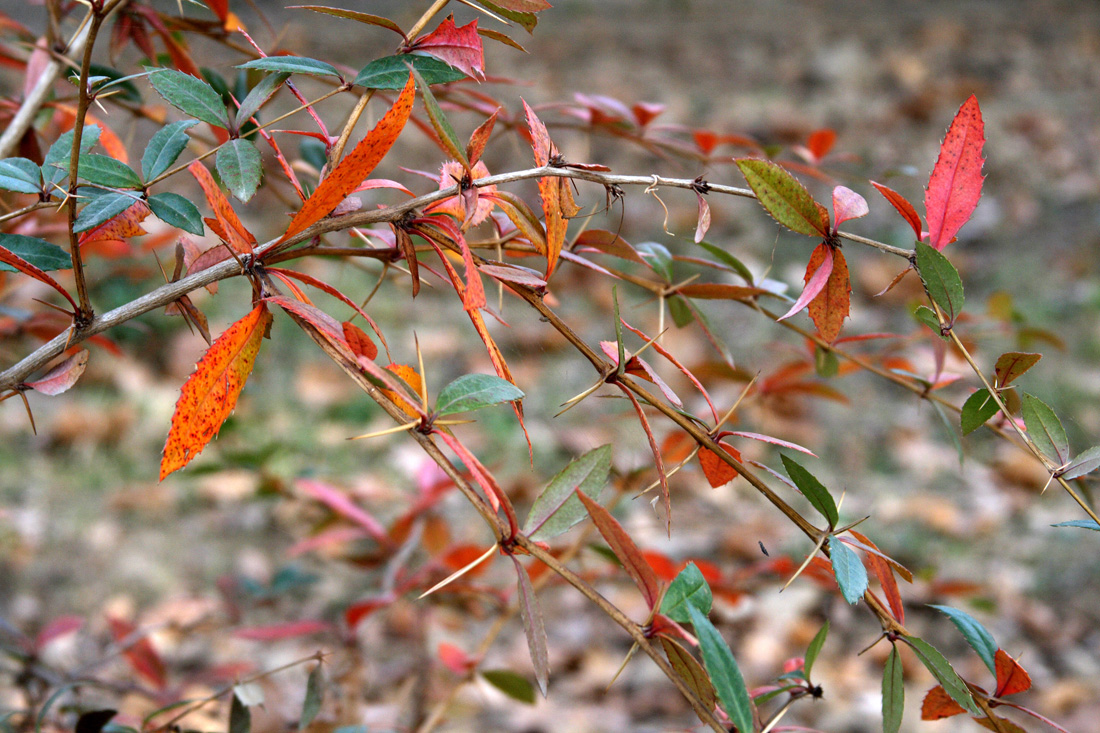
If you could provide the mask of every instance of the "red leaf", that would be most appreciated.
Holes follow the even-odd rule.
[[[350,498],[340,489],[318,481],[307,479],[301,479],[296,482],[296,487],[304,493],[321,502],[338,514],[354,522],[367,531],[375,540],[384,545],[389,545],[388,533],[378,520],[352,502]]]
[[[500,109],[498,107],[487,120],[477,128],[473,132],[466,149],[467,157],[471,166],[476,165],[485,149],[499,113]]]
[[[833,192],[833,200],[834,216],[833,231],[836,232],[842,222],[865,216],[870,212],[866,200],[859,194],[844,186],[836,186]]]
[[[712,488],[717,488],[733,480],[738,474],[737,470],[726,462],[717,454],[704,446],[700,446],[698,458],[704,474]],[[731,447],[722,445],[722,450],[739,462],[741,461],[741,454]]]
[[[447,18],[431,33],[413,42],[411,50],[424,51],[478,80],[485,80],[483,50],[476,19],[461,27],[456,27],[452,15]]]
[[[806,283],[803,292],[788,312],[777,320],[784,320],[796,314],[809,304],[822,291],[830,277],[833,267],[833,249],[822,242],[813,252],[807,268]],[[817,263],[815,267],[815,258]]]
[[[461,675],[467,674],[476,668],[479,660],[466,654],[462,649],[452,644],[445,642],[441,642],[437,648],[437,655],[443,665],[456,674]]]
[[[292,220],[287,230],[278,241],[284,242],[306,229],[327,215],[363,181],[384,157],[400,134],[411,113],[415,95],[414,79],[410,73],[408,81],[392,108],[388,111],[371,131],[335,168],[318,186]]]
[[[87,350],[82,349],[55,366],[39,379],[25,384],[40,393],[50,396],[61,394],[73,386],[85,370],[90,354]]]
[[[196,160],[189,165],[188,169],[200,185],[208,202],[216,217],[214,220],[208,219],[204,220],[219,237],[239,254],[250,254],[257,239],[245,228],[228,201],[210,174],[200,161]]]
[[[115,642],[120,644],[125,641],[128,645],[121,652],[135,671],[159,689],[164,689],[166,685],[166,674],[165,665],[148,638],[143,637],[135,641],[128,641],[137,631],[136,627],[126,621],[109,616],[107,620]]]
[[[84,625],[84,621],[83,617],[75,615],[65,615],[57,618],[48,623],[35,637],[34,646],[36,650],[41,651],[50,641],[78,630]]]
[[[152,213],[144,201],[137,201],[130,207],[115,217],[92,229],[79,234],[79,243],[82,247],[87,243],[106,240],[123,240],[133,237],[142,236],[148,233],[139,225]]]
[[[922,703],[921,712],[921,720],[937,720],[965,713],[966,709],[953,700],[940,684],[927,693]]]
[[[874,181],[870,181],[871,185],[875,187],[895,208],[910,225],[914,232],[917,239],[922,240],[922,223],[920,217],[911,203],[897,192],[890,188]]]
[[[344,337],[354,354],[372,360],[377,357],[378,351],[377,347],[365,332],[353,323],[349,321],[346,321],[341,324],[343,328]]]
[[[984,177],[981,172],[983,163],[984,125],[976,97],[972,95],[962,106],[949,127],[926,190],[925,201],[929,234],[929,244],[940,251],[954,238],[957,232],[970,217],[980,198]]]
[[[576,494],[586,508],[594,523],[614,554],[620,561],[628,574],[642,593],[649,608],[653,610],[660,597],[660,584],[655,572],[647,562],[639,549],[617,520],[601,505],[594,501],[578,489]]]
[[[44,271],[0,245],[0,262],[10,265],[19,271],[50,286],[66,298],[75,310],[79,310],[79,306],[66,291],[62,288],[60,284]]]
[[[653,341],[653,347],[655,351],[671,363],[683,374],[689,379],[696,388],[700,391],[708,405],[716,422],[719,418],[708,392],[699,380],[682,364],[669,352],[657,342]],[[623,320],[623,326],[648,342],[652,341],[649,337]]]
[[[996,698],[1014,694],[1028,690],[1032,685],[1032,681],[1029,675],[1019,663],[1008,655],[1003,649],[998,649],[995,655],[996,685]]]
[[[814,131],[808,138],[806,146],[813,157],[813,162],[820,162],[830,151],[835,143],[837,135],[835,131],[831,129],[826,128]]]
[[[304,636],[328,631],[332,629],[331,625],[322,621],[310,620],[262,626],[255,626],[237,629],[232,635],[238,638],[256,641],[273,641]]]
[[[391,604],[397,599],[390,592],[385,595],[356,602],[350,605],[344,612],[345,621],[349,628],[353,630],[357,627],[359,623],[374,612]]]
[[[271,315],[262,303],[253,308],[251,312],[228,328],[213,344],[198,363],[195,371],[184,384],[172,418],[170,431],[164,447],[160,473],[161,480],[174,471],[184,466],[200,452],[218,432],[222,424],[232,411],[252,369],[263,338],[271,322]]]
[[[831,344],[840,333],[844,319],[849,315],[851,289],[846,261],[841,250],[837,249],[831,253],[833,261],[831,271],[825,285],[820,292],[809,304],[808,311],[811,318],[817,327],[821,338]],[[806,276],[808,282],[811,278],[811,270],[818,255],[818,250],[828,245],[819,245],[811,257]],[[819,258],[823,261],[826,254],[822,252]]]

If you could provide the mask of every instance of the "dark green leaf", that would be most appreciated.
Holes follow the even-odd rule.
[[[940,323],[935,313],[931,308],[922,305],[917,308],[913,315],[919,322],[929,327],[932,331],[938,335],[942,335]]]
[[[321,664],[319,664],[310,672],[307,682],[306,691],[299,722],[299,730],[305,730],[319,713],[322,705],[324,693],[324,681]]]
[[[857,553],[835,536],[829,536],[829,544],[830,556],[835,578],[846,601],[850,604],[854,604],[858,602],[868,587],[868,576],[865,568]]]
[[[198,123],[194,120],[184,120],[171,123],[157,131],[150,140],[143,154],[141,163],[143,174],[146,180],[151,180],[159,176],[171,167],[188,144],[189,138],[186,131]]]
[[[1100,466],[1100,446],[1095,446],[1077,455],[1066,467],[1064,471],[1060,474],[1062,478],[1069,480],[1078,478],[1095,470]]]
[[[1069,449],[1068,440],[1063,426],[1053,410],[1040,399],[1028,393],[1023,393],[1021,403],[1021,414],[1024,420],[1028,435],[1040,450],[1049,457],[1056,459],[1059,465],[1067,464],[1069,457]]]
[[[781,454],[781,458],[788,475],[796,486],[819,513],[826,518],[829,523],[830,527],[835,527],[839,519],[838,511],[834,501],[827,489],[811,474],[798,463],[784,454]]]
[[[1040,353],[1018,352],[1007,352],[1000,356],[995,365],[996,384],[999,388],[1003,388],[1034,366],[1042,357]]]
[[[962,312],[964,301],[963,285],[957,270],[943,254],[932,247],[919,241],[916,245],[916,268],[930,298],[942,309],[949,324],[953,324],[958,315]]]
[[[825,642],[829,629],[830,624],[827,620],[811,641],[804,657],[804,673],[807,680],[810,680],[811,671],[814,663],[819,653]]]
[[[508,696],[518,701],[528,704],[533,705],[536,699],[535,688],[526,678],[509,670],[487,670],[480,673],[485,680]]]
[[[42,168],[42,174],[47,191],[66,177],[69,171],[74,136],[74,132],[71,130],[60,135],[47,151]],[[97,125],[86,125],[81,136],[80,155],[86,154],[97,144],[101,131]]]
[[[928,643],[918,637],[904,637],[904,639],[915,651],[923,664],[941,685],[952,699],[972,714],[979,715],[980,713],[965,683],[958,675],[943,655]]]
[[[571,462],[553,478],[533,503],[523,530],[532,540],[547,541],[565,532],[587,516],[587,511],[574,492],[578,488],[594,500],[598,500],[610,474],[612,449],[608,444],[588,452]]]
[[[49,271],[68,269],[72,266],[71,257],[65,250],[44,240],[24,235],[0,233],[0,245],[35,266],[42,270]],[[17,269],[5,263],[0,263],[0,271],[18,272]]]
[[[430,122],[444,148],[454,160],[461,162],[467,169],[469,165],[464,146],[460,143],[454,130],[431,91],[429,82],[417,71],[415,66],[410,63],[408,67],[416,80],[417,85],[420,90]]]
[[[251,729],[251,716],[248,707],[246,707],[235,693],[232,698],[229,721],[228,733],[250,733]]]
[[[328,63],[310,58],[293,56],[271,56],[264,58],[254,59],[235,68],[252,69],[275,72],[308,74],[322,76],[333,76],[339,78],[340,74],[335,67]]]
[[[168,192],[151,196],[146,200],[152,212],[157,218],[170,225],[199,236],[203,235],[203,226],[202,215],[196,206],[188,199],[176,193]]]
[[[961,427],[963,435],[967,435],[976,430],[997,413],[999,408],[989,391],[983,388],[977,391],[966,400],[961,410]]]
[[[721,248],[703,240],[697,244],[715,257],[722,263],[734,270],[749,285],[754,285],[754,279],[750,270],[738,259]]]
[[[235,117],[237,128],[241,128],[278,89],[290,76],[286,73],[274,73],[263,78],[256,86],[252,88],[241,102]]]
[[[447,415],[471,411],[497,404],[518,400],[524,398],[524,393],[511,383],[495,375],[483,374],[469,374],[457,378],[442,389],[437,400],[436,415]]]
[[[818,375],[824,378],[830,378],[836,376],[839,370],[839,360],[834,351],[817,346],[815,348],[815,370]]]
[[[656,242],[643,242],[635,247],[649,266],[668,283],[672,283],[672,256],[669,250],[663,245]]]
[[[355,85],[370,89],[399,90],[403,88],[408,79],[409,71],[408,67],[410,63],[429,85],[451,82],[466,78],[464,73],[433,57],[413,54],[404,54],[378,59],[370,63],[361,70],[354,81]]]
[[[1097,524],[1093,519],[1080,519],[1078,520],[1071,520],[1051,525],[1053,527],[1073,527],[1089,529],[1096,531],[1100,531],[1100,524]]]
[[[992,674],[996,677],[995,658],[998,647],[992,636],[985,627],[970,615],[960,610],[947,606],[930,604],[931,607],[947,615],[963,635],[968,643],[980,657]]]
[[[762,159],[739,159],[735,161],[764,209],[779,223],[795,232],[811,236],[828,237],[830,224],[828,212],[814,200],[808,190],[783,167]]]
[[[243,139],[232,139],[220,148],[216,156],[216,168],[223,182],[233,195],[243,202],[247,202],[255,194],[263,174],[261,155],[253,143]]]
[[[694,315],[691,309],[686,303],[686,299],[679,295],[674,295],[666,300],[673,321],[677,328],[683,328],[691,324],[694,320]]]
[[[689,604],[686,607],[701,648],[704,664],[723,708],[739,731],[754,731],[753,724],[752,703],[744,681],[731,650],[709,619],[693,605]]]
[[[111,192],[94,198],[82,208],[76,219],[73,231],[79,233],[92,229],[122,213],[137,201],[134,196],[122,193]]]
[[[897,733],[900,729],[904,707],[904,689],[903,670],[899,653],[896,646],[894,646],[886,662],[883,675],[882,690],[882,701],[883,733]]]
[[[118,712],[112,709],[102,709],[82,713],[78,719],[75,728],[74,733],[101,733],[106,725]]]
[[[10,158],[0,160],[0,188],[14,192],[35,194],[42,191],[41,168],[31,160],[23,158]]]
[[[111,90],[121,99],[138,104],[142,103],[141,95],[137,87],[132,80],[148,74],[145,72],[129,75],[125,75],[116,69],[95,63],[89,65],[89,78],[99,78],[100,83],[95,84],[95,92],[99,95]],[[75,67],[70,67],[66,76],[79,77],[80,71]]]
[[[227,111],[223,98],[211,85],[200,79],[176,70],[164,69],[150,75],[149,79],[153,87],[164,100],[186,114],[218,127],[228,128],[229,122]]]
[[[129,166],[107,155],[89,153],[80,157],[78,174],[80,178],[90,183],[110,188],[135,189],[142,187],[141,179]]]
[[[661,606],[660,612],[678,622],[685,623],[692,621],[687,608],[689,604],[704,614],[710,613],[713,599],[712,591],[698,567],[693,563],[689,562],[674,579],[666,591]]]

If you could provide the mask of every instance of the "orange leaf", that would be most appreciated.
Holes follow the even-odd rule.
[[[319,185],[295,216],[279,242],[284,242],[306,229],[327,215],[357,187],[374,169],[393,145],[408,119],[413,105],[415,88],[412,74],[394,105],[368,134],[335,168]]]
[[[224,421],[232,411],[252,369],[263,338],[271,322],[271,316],[265,305],[259,304],[247,315],[229,327],[212,345],[198,363],[195,371],[183,386],[171,423],[171,428],[164,447],[160,476],[161,480],[193,459],[217,433]]]
[[[79,306],[57,281],[44,271],[4,247],[0,245],[0,262],[15,268],[19,271],[52,287],[67,299],[75,310],[79,310]]]
[[[941,685],[937,685],[927,693],[922,703],[921,720],[936,720],[966,713],[965,709],[951,698]]]
[[[1025,691],[1032,686],[1032,681],[1029,675],[1017,661],[1012,658],[1002,649],[998,649],[995,655],[995,665],[997,685],[996,697],[1001,697]]]
[[[368,359],[373,360],[377,357],[378,351],[377,347],[365,332],[356,325],[349,321],[344,321],[342,325],[345,339],[353,352],[357,356],[362,356]]]
[[[809,303],[808,312],[816,326],[822,339],[829,343],[833,342],[839,334],[844,320],[849,314],[851,288],[849,278],[849,273],[844,256],[839,249],[834,249],[832,270],[825,285],[817,296]],[[824,258],[823,248],[829,245],[819,245],[812,255],[807,270],[806,281],[808,282]]]
[[[704,474],[712,488],[717,488],[736,478],[738,474],[737,470],[724,461],[720,456],[706,447],[701,446],[698,455],[699,462]],[[738,451],[728,446],[722,445],[723,451],[740,462],[741,456]]]
[[[567,226],[563,213],[563,206],[567,208],[575,208],[570,194],[567,201],[563,201],[561,181],[558,177],[543,177],[538,180],[538,186],[545,216],[547,269],[546,278],[548,280],[554,269],[563,245]],[[552,157],[557,156],[557,150],[550,138],[545,126],[524,100],[524,107],[531,134],[535,161],[538,166],[547,166]]]
[[[417,395],[423,391],[423,383],[420,375],[411,366],[400,364],[392,363],[384,367],[397,376],[409,386]],[[385,394],[407,414],[412,417],[416,417],[421,413],[404,396],[393,390],[381,389]]]
[[[882,557],[872,552],[867,552],[864,556],[865,563],[872,571],[878,579],[894,617],[898,622],[904,624],[905,614],[898,585],[890,564]],[[867,537],[851,529],[851,534],[864,544],[874,549],[879,549]]]
[[[189,165],[188,169],[198,182],[216,218],[205,220],[212,230],[236,252],[242,254],[251,254],[256,239],[240,220],[209,172],[197,159]]]
[[[656,574],[643,555],[625,530],[606,508],[594,501],[578,489],[575,493],[584,505],[600,533],[641,592],[649,608],[653,610],[660,597],[660,583]]]
[[[107,240],[123,240],[133,237],[142,236],[148,233],[139,225],[152,213],[144,201],[138,201],[120,214],[98,226],[80,234],[79,243],[83,247],[86,243]]]

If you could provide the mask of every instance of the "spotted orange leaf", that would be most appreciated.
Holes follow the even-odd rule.
[[[849,314],[851,289],[847,264],[841,250],[835,248],[832,253],[833,265],[825,285],[809,304],[808,311],[811,318],[817,327],[821,338],[831,344],[839,335],[844,320]],[[825,258],[825,249],[829,246],[823,243],[816,248],[811,256],[806,275],[806,281],[809,282]]]
[[[284,242],[306,229],[327,215],[355,189],[359,186],[384,157],[398,137],[409,117],[414,102],[415,92],[414,80],[412,74],[395,103],[371,131],[335,168],[319,185],[292,220],[287,230],[279,241]]]
[[[253,308],[250,313],[229,327],[210,347],[197,365],[195,371],[183,386],[171,423],[171,428],[164,447],[160,476],[161,480],[196,457],[215,435],[234,408],[238,397],[251,372],[263,338],[271,322],[271,316],[266,306],[261,303]]]
[[[567,188],[568,200],[563,200],[563,179],[556,177],[543,177],[538,180],[538,187],[545,217],[547,270],[546,277],[548,281],[554,269],[564,243],[567,225],[562,209],[575,207]],[[524,100],[524,107],[531,134],[535,161],[538,166],[546,166],[557,153],[545,126]]]
[[[198,182],[215,216],[213,220],[209,218],[203,219],[217,235],[239,254],[250,254],[256,239],[240,220],[209,172],[197,159],[189,165],[188,169]]]

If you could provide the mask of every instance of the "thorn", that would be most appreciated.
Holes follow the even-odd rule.
[[[451,583],[470,571],[489,557],[498,546],[495,542],[484,554],[438,583],[420,595],[417,600],[422,599],[440,589]]]
[[[418,425],[418,420],[400,425],[348,438],[348,440],[354,440],[367,439],[406,431],[410,430]]]

